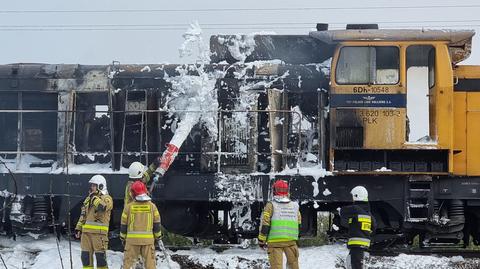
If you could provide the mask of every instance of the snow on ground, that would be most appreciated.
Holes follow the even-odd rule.
[[[177,262],[172,262],[170,268],[214,268],[237,269],[255,268],[260,269],[269,268],[266,251],[259,248],[239,249],[230,249],[219,253],[207,248],[189,250],[169,251],[172,259]],[[18,237],[16,241],[2,237],[0,241],[0,253],[6,264],[6,268],[13,269],[33,268],[31,269],[62,268],[56,243],[55,236],[36,240],[29,237]],[[448,258],[444,257],[409,255],[402,254],[395,257],[370,257],[367,268],[384,269],[414,269],[433,268],[437,269],[458,268],[480,268],[480,259],[465,259],[461,257],[454,257]],[[318,268],[327,269],[342,268],[343,262],[348,252],[344,244],[334,244],[317,247],[300,248],[300,268]],[[122,267],[123,252],[108,251],[107,255],[109,268],[117,269]],[[82,268],[80,260],[80,245],[78,241],[72,241],[72,261],[74,269]],[[61,240],[60,245],[60,251],[65,269],[70,268],[69,248],[67,240]],[[169,268],[162,254],[157,251],[157,269]],[[4,265],[0,262],[0,268]]]
[[[2,237],[0,239],[0,253],[8,269],[22,269],[26,268],[39,269],[53,269],[62,268],[59,254],[56,242],[55,237],[50,237],[36,240],[30,237],[18,237],[16,241]],[[109,268],[118,269],[122,267],[123,259],[123,252],[108,251],[107,256]],[[70,263],[70,251],[68,241],[63,239],[59,242],[60,252],[63,263],[65,269],[71,268]],[[71,252],[72,250],[72,259],[73,269],[82,269],[80,257],[80,245],[79,241],[72,241]],[[157,251],[157,256],[160,260],[157,265],[157,269],[162,269],[169,268],[161,255]],[[178,264],[172,262],[172,269],[179,268]],[[0,263],[0,268],[3,268],[2,263]]]

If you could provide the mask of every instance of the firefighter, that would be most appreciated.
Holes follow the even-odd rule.
[[[347,247],[349,250],[349,254],[347,258],[347,268],[356,269],[364,268],[365,251],[367,251],[370,246],[372,230],[374,230],[374,222],[368,201],[368,192],[366,188],[362,186],[356,186],[350,191],[353,198],[353,205],[345,206],[341,208],[340,212],[342,224],[348,227],[348,238]]]
[[[125,246],[124,257],[124,269],[129,269],[137,263],[139,257],[142,258],[146,269],[151,269],[155,268],[155,241],[160,239],[161,235],[160,226],[160,215],[155,204],[151,202],[151,198],[147,194],[147,190],[145,184],[140,181],[136,181],[131,185],[131,190],[134,201],[125,206],[121,218],[121,226],[120,237]]]
[[[106,181],[102,175],[95,175],[89,180],[90,186],[89,195],[84,201],[81,210],[81,214],[75,229],[75,237],[81,239],[81,259],[83,268],[94,268],[93,259],[93,255],[95,255],[97,269],[103,269],[107,268],[106,251],[108,247],[108,233],[111,211],[113,207],[113,199],[108,193]]]
[[[133,182],[137,181],[141,181],[145,184],[148,184],[152,178],[156,180],[155,172],[158,167],[160,162],[160,158],[156,158],[154,162],[153,161],[146,170],[142,163],[138,162],[133,162],[129,167],[129,179],[127,183],[125,191],[124,206],[133,201],[133,198],[130,189]]]
[[[283,180],[277,180],[273,185],[273,190],[274,194],[273,201],[267,203],[263,211],[259,236],[258,234],[259,246],[267,250],[270,265],[272,269],[281,269],[283,266],[283,254],[286,254],[288,268],[295,269],[299,268],[298,260],[299,254],[297,243],[301,221],[301,217],[298,203],[290,200],[288,191],[289,187],[287,182]]]

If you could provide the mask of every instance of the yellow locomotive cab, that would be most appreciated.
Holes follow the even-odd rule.
[[[457,174],[468,175],[480,174],[480,158],[477,162],[475,156],[480,155],[480,148],[475,150],[473,138],[469,138],[469,133],[478,133],[472,123],[480,120],[480,115],[474,114],[480,104],[480,100],[475,93],[454,93],[454,70],[456,64],[469,56],[473,31],[411,30],[392,30],[362,29],[357,30],[319,31],[311,34],[324,42],[337,44],[332,62],[330,108],[330,170],[338,172],[359,173]],[[467,76],[474,77],[474,72],[462,71],[469,68],[457,68],[455,72]],[[473,147],[470,155],[466,147]]]

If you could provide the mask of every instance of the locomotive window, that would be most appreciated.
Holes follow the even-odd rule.
[[[43,151],[56,152],[57,148],[57,112],[28,112],[23,113],[22,126],[22,150],[27,151]],[[23,92],[22,95],[22,106],[23,110],[37,110],[42,111],[47,110],[54,111],[58,110],[58,97],[56,93]]]
[[[378,46],[376,47],[344,47],[341,49],[336,69],[336,83],[341,84],[397,84],[399,80],[399,50],[397,47],[389,46]]]
[[[109,107],[109,97],[107,92],[91,92],[87,93],[77,93],[75,100],[75,110],[74,137],[74,142],[77,153],[75,156],[75,163],[106,162],[110,161],[110,156],[104,153],[110,152],[110,114],[108,113]]]
[[[2,127],[2,131],[0,133],[0,151],[16,151],[17,147],[18,131],[18,113],[0,112],[0,126]],[[18,93],[14,92],[2,92],[0,95],[0,110],[18,110]],[[4,157],[13,158],[17,155],[13,154],[14,155],[1,155]]]

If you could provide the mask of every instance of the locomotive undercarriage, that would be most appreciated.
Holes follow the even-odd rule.
[[[294,175],[286,176],[255,175],[244,175],[242,180],[245,187],[236,191],[247,199],[233,201],[226,196],[222,186],[229,185],[234,178],[227,179],[221,175],[212,174],[188,175],[175,174],[165,177],[152,195],[158,205],[162,216],[162,224],[168,231],[190,237],[213,239],[217,242],[226,243],[236,243],[241,239],[255,238],[258,233],[258,227],[261,211],[266,200],[270,195],[270,186],[275,177],[287,179],[291,184],[291,196],[300,202],[303,220],[301,234],[305,237],[315,236],[317,231],[317,212],[331,212],[331,218],[329,235],[333,238],[344,238],[346,230],[340,223],[337,208],[350,202],[348,191],[354,186],[359,184],[367,186],[370,191],[372,211],[377,222],[377,230],[374,238],[377,246],[394,246],[398,244],[412,244],[417,235],[421,247],[468,246],[473,238],[473,244],[479,244],[480,232],[477,224],[480,220],[479,212],[480,200],[474,195],[480,184],[480,178],[417,178],[393,176],[327,176],[318,180],[324,189],[328,189],[331,194],[319,193],[313,197],[315,179],[309,176]],[[14,198],[12,193],[4,192],[1,201],[4,205],[11,203],[11,207],[2,214],[2,228],[6,233],[40,235],[53,231],[53,227],[62,230],[73,227],[78,217],[79,207],[88,184],[85,179],[91,175],[68,175],[68,182],[65,175],[15,174],[18,192],[25,193]],[[115,207],[112,214],[111,227],[112,235],[118,233],[122,204],[122,191],[126,178],[121,175],[110,175],[107,180],[115,201]],[[11,182],[10,174],[2,174],[0,180],[4,189],[8,189],[7,183]],[[231,188],[228,192],[229,198],[237,194]]]

